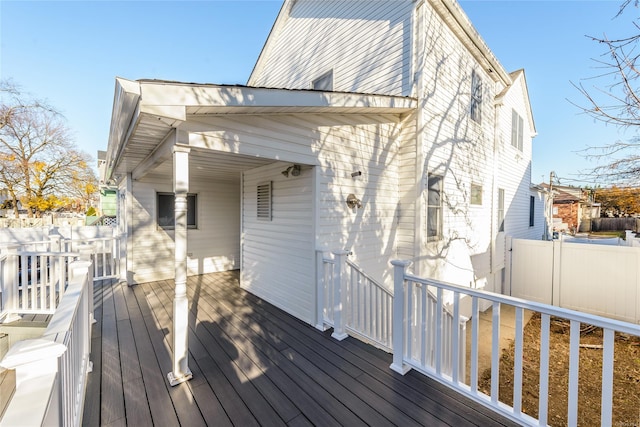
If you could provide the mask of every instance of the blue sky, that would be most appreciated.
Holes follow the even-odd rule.
[[[94,156],[99,149],[106,149],[116,76],[132,79],[151,78],[202,83],[245,84],[281,6],[280,1],[16,1],[0,0],[0,79],[9,78],[37,97],[46,99],[64,114],[80,148]],[[500,1],[464,0],[461,5],[481,35],[507,70],[525,69],[538,136],[534,140],[532,181],[536,183],[546,180],[553,169],[565,185],[574,183],[579,171],[596,165],[578,154],[585,147],[607,144],[619,139],[629,139],[630,134],[594,121],[568,101],[582,103],[583,98],[571,84],[598,74],[593,59],[604,53],[602,46],[587,39],[586,35],[622,36],[632,33],[631,20],[638,17],[638,9],[631,9],[619,18],[613,20],[621,1]],[[585,80],[586,85],[604,87],[605,83]]]

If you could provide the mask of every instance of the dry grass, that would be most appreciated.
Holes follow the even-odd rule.
[[[640,426],[640,337],[617,334],[615,342],[613,399],[613,426],[625,427]],[[591,426],[608,425],[600,421],[602,376],[602,350],[596,347],[602,344],[602,329],[593,327],[583,327],[580,342],[594,348],[580,348],[578,426]],[[551,324],[549,374],[549,394],[548,423],[553,426],[567,426],[569,354],[569,323],[560,319],[552,318]],[[524,329],[523,392],[523,412],[536,417],[538,412],[540,343],[540,314],[535,314]],[[500,400],[510,405],[513,401],[513,375],[514,347],[513,343],[503,352],[500,363]],[[489,395],[490,389],[490,368],[483,373],[478,387]]]

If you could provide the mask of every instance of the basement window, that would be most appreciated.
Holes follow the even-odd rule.
[[[157,223],[160,228],[170,230],[175,229],[175,197],[173,193],[157,193]],[[187,194],[187,228],[192,229],[197,229],[197,198],[196,194]]]
[[[270,221],[272,218],[272,183],[270,180],[269,182],[261,183],[257,185],[257,218],[260,219]]]

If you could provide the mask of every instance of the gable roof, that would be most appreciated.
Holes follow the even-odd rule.
[[[478,62],[495,81],[500,81],[505,85],[511,85],[511,77],[506,71],[479,34],[456,0],[428,0],[438,14]],[[255,81],[255,76],[260,75],[275,39],[290,17],[296,0],[285,0],[280,10],[248,80],[248,85],[252,85]],[[415,2],[416,6],[422,2]]]

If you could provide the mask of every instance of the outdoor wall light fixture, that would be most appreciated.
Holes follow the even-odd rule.
[[[349,194],[346,201],[347,206],[351,209],[357,208],[361,208],[362,204],[361,200],[357,198],[354,194]]]
[[[299,176],[301,171],[301,166],[296,164],[290,166],[285,170],[281,172],[285,177],[289,177],[289,175],[294,176]]]
[[[362,175],[362,172],[360,171],[356,171],[351,174],[351,178],[352,177],[354,178]]]

